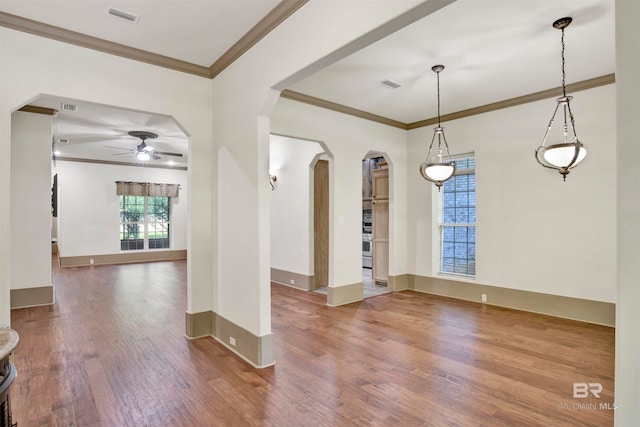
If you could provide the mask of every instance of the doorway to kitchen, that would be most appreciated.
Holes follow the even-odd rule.
[[[372,297],[390,292],[388,275],[389,267],[389,165],[384,156],[378,153],[369,153],[362,161],[362,272],[363,294],[364,298]]]

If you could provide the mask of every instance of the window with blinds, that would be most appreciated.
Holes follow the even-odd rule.
[[[436,218],[438,222],[438,230],[440,254],[440,273],[475,277],[476,269],[476,201],[475,159],[474,154],[466,154],[451,158],[456,162],[456,173],[452,178],[446,181],[438,195]]]

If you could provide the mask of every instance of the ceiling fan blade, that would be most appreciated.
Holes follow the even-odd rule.
[[[183,154],[179,153],[165,152],[158,151],[154,151],[155,153],[164,155],[168,156],[183,157]]]
[[[130,152],[134,152],[134,150],[126,148],[111,146],[105,146],[105,148],[112,148],[114,149],[125,150]]]
[[[132,151],[124,153],[116,153],[112,154],[113,156],[126,155],[134,154],[134,152]]]
[[[163,158],[159,156],[154,153],[150,153],[150,157],[156,160],[159,160]]]

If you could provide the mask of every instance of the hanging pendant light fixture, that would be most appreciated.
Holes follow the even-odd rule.
[[[430,69],[437,74],[437,97],[438,119],[438,125],[434,130],[426,161],[419,166],[420,173],[424,179],[435,183],[439,191],[445,181],[452,177],[456,169],[455,162],[451,161],[447,142],[444,133],[444,129],[441,125],[440,108],[440,95],[439,74],[446,68],[442,65],[435,65]],[[437,146],[434,150],[434,143],[437,138]]]
[[[552,117],[548,125],[541,144],[535,151],[535,157],[539,164],[547,168],[558,170],[563,177],[566,181],[566,175],[586,157],[587,152],[584,146],[578,139],[575,128],[575,121],[571,109],[570,102],[574,97],[566,95],[565,78],[565,59],[564,54],[565,50],[564,35],[565,29],[572,21],[572,17],[567,17],[556,20],[553,24],[554,28],[561,30],[562,34],[561,38],[562,82],[562,96],[556,99],[557,104]],[[564,121],[563,134],[563,141],[549,145],[545,145],[549,134],[560,106],[562,107]]]

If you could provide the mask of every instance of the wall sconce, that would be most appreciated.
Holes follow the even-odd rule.
[[[269,181],[271,186],[271,190],[274,191],[276,188],[277,176],[274,174],[270,173],[269,176]]]

